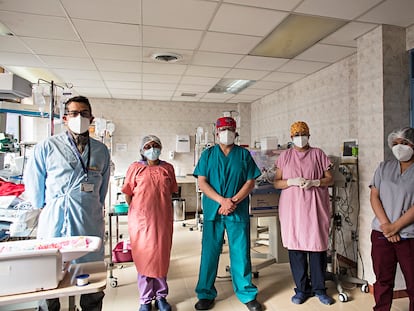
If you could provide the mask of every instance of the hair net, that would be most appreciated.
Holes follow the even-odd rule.
[[[141,143],[140,152],[142,154],[143,154],[144,148],[145,145],[151,142],[155,142],[160,145],[160,146],[162,150],[162,145],[160,140],[157,136],[153,135],[148,135],[144,137],[143,138]]]
[[[411,144],[414,145],[414,129],[410,127],[406,127],[399,129],[395,130],[388,135],[388,145],[391,149],[393,145],[393,143],[395,140],[400,138],[405,140]]]
[[[291,125],[290,132],[291,136],[295,136],[296,133],[305,133],[309,136],[310,135],[309,131],[309,127],[308,126],[305,122],[301,121],[297,121]]]
[[[231,117],[220,117],[222,118],[218,118],[216,122],[216,128],[218,129],[222,127],[228,127],[236,129],[236,121]]]

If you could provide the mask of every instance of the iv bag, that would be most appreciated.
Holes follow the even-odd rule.
[[[32,92],[33,102],[38,108],[41,114],[41,116],[43,116],[45,109],[46,103],[45,99],[43,95],[43,87],[40,85],[33,85]]]

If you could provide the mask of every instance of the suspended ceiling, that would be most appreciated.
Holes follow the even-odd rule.
[[[36,83],[39,78],[73,86],[73,93],[93,97],[129,99],[205,102],[250,103],[306,76],[311,74],[356,52],[356,39],[381,24],[397,25],[404,28],[414,24],[414,1],[406,0],[200,0],[1,0],[0,5],[0,22],[11,35],[0,35],[0,66]],[[296,16],[325,17],[340,21],[343,26],[319,40],[295,56],[277,57],[256,56],[255,49],[272,31],[292,14]],[[221,79],[243,79],[257,81],[238,94],[220,94],[207,92]],[[151,55],[169,52],[181,56],[177,62],[170,63],[153,59]],[[277,45],[288,43],[280,41]]]

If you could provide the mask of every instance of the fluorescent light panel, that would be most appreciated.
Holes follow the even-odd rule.
[[[284,58],[292,59],[319,41],[335,31],[344,25],[347,21],[335,19],[320,17],[300,15],[291,14],[281,23],[260,43],[248,54],[255,56],[257,56]]]
[[[226,79],[222,79],[207,93],[213,93],[232,94],[236,94],[245,89],[251,85],[255,82],[257,81],[253,80],[244,80]]]

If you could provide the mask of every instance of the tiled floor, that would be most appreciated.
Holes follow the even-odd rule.
[[[330,306],[322,305],[317,298],[312,298],[300,306],[291,303],[290,299],[293,294],[293,283],[288,264],[274,264],[259,271],[259,277],[253,280],[259,290],[258,300],[265,306],[265,310],[273,311],[314,310],[345,310],[350,311],[371,310],[374,303],[372,295],[361,292],[360,287],[354,289],[352,284],[343,284],[349,296],[349,301],[344,303],[339,301],[335,283],[327,281],[328,293],[335,299],[335,303]],[[194,290],[197,281],[201,238],[201,231],[189,231],[188,227],[183,227],[181,222],[175,222],[174,240],[171,259],[171,263],[168,278],[168,282],[170,289],[168,300],[172,306],[173,311],[187,311],[194,310],[194,305],[197,301]],[[108,283],[104,305],[104,311],[137,311],[139,307],[135,267],[129,263],[122,266],[116,266],[113,271],[113,275],[117,277],[118,287],[112,288]],[[248,310],[245,306],[238,301],[233,292],[230,280],[225,268],[228,264],[228,254],[225,246],[221,259],[219,273],[216,283],[216,287],[219,294],[213,309],[217,311]],[[394,300],[392,311],[408,311],[408,298]],[[121,222],[121,232],[125,230],[126,224]]]

